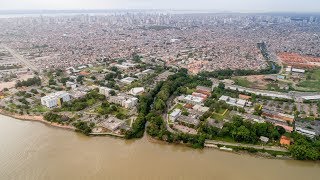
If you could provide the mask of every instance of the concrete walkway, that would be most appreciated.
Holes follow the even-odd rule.
[[[253,145],[238,143],[233,143],[220,141],[212,140],[206,140],[205,142],[205,146],[208,147],[213,146],[211,145],[216,145],[220,144],[218,145],[229,146],[233,146],[242,147],[251,148],[263,150],[263,149],[266,150],[277,151],[284,152],[288,152],[288,150],[284,148],[280,147],[269,146]]]

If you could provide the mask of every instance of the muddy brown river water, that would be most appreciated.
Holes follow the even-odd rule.
[[[18,180],[47,180],[51,179],[56,180],[66,180],[81,179],[85,180],[106,179],[117,180],[115,179],[135,180],[170,179],[177,180],[181,179],[240,180],[287,180],[320,180],[320,163],[306,162],[291,160],[279,160],[259,158],[244,154],[241,155],[212,149],[197,150],[182,146],[151,142],[146,137],[140,140],[130,141],[109,137],[87,137],[81,134],[47,126],[37,122],[22,121],[0,115],[0,180],[5,180],[9,179]]]

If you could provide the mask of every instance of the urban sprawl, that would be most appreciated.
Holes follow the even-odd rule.
[[[36,120],[55,126],[78,131],[90,136],[101,135],[110,135],[128,139],[139,138],[146,134],[153,138],[171,143],[182,143],[195,148],[211,147],[229,151],[246,151],[260,155],[305,160],[320,160],[320,38],[320,15],[262,14],[178,14],[161,12],[147,13],[142,11],[134,13],[112,13],[101,15],[68,15],[0,18],[0,113],[21,119]]]

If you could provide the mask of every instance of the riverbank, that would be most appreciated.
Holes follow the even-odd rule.
[[[71,126],[58,124],[59,123],[52,123],[45,120],[44,120],[43,116],[38,116],[26,115],[22,115],[8,112],[1,109],[0,110],[0,114],[13,118],[20,120],[27,121],[33,121],[42,123],[46,125],[67,130],[75,131],[76,129],[76,128]]]
[[[270,153],[271,151],[268,152],[267,150],[263,152],[262,151],[261,149],[257,149],[257,151],[255,152],[250,152],[247,150],[241,150],[241,149],[234,146],[208,146],[208,144],[204,146],[204,149],[209,149],[221,151],[239,155],[248,155],[257,158],[275,159],[278,160],[294,160],[294,159],[288,156],[275,156]],[[170,145],[190,147],[191,148],[189,145],[181,142],[182,143],[171,143],[157,139],[145,133],[145,135],[148,141],[152,143],[154,143]],[[226,148],[221,148],[224,147]]]
[[[46,121],[43,116],[42,116],[22,115],[8,112],[1,109],[0,110],[0,114],[6,116],[16,119],[26,121],[33,121],[43,123],[43,124],[58,128],[59,128],[72,131],[76,131],[76,128],[72,126],[57,124],[59,123],[54,123]],[[88,135],[93,136],[107,136],[119,138],[124,138],[124,135],[115,134],[113,133],[91,133]]]
[[[82,179],[86,180],[119,179],[129,179],[133,180],[148,179],[182,179],[186,180],[199,179],[222,179],[226,180],[239,179],[253,180],[256,179],[301,179],[310,180],[319,178],[320,163],[290,160],[277,160],[255,157],[241,153],[240,155],[213,149],[194,149],[179,145],[169,145],[162,143],[150,143],[145,136],[144,138],[135,140],[123,140],[115,138],[99,137],[93,138],[69,131],[55,128],[49,128],[39,123],[32,123],[25,121],[18,121],[8,117],[0,115],[0,120],[0,143],[1,147],[0,179],[24,179],[28,180],[37,179]],[[125,169],[127,173],[120,173]],[[268,173],[267,177],[261,175]],[[90,164],[85,167],[84,164]]]
[[[278,150],[273,147],[270,149],[263,147],[259,149],[234,146],[233,144],[224,144],[228,142],[217,142],[213,143],[210,141],[206,141],[205,148],[212,148],[216,149],[220,151],[225,151],[240,155],[245,154],[256,157],[259,157],[271,159],[292,159],[292,158],[284,154],[278,155],[277,151]],[[45,120],[44,120],[43,116],[41,116],[21,115],[7,112],[0,109],[0,114],[13,118],[25,121],[33,121],[42,123],[50,126],[67,130],[76,131],[76,127],[62,125],[55,123],[51,123]],[[173,145],[189,146],[190,145],[180,142],[182,143],[170,143],[154,138],[146,133],[145,134],[145,135],[151,143],[160,143],[160,142],[164,144]],[[116,138],[124,138],[124,136],[118,135],[111,133],[91,133],[90,136],[108,136]],[[287,152],[287,150],[281,149],[282,152]],[[215,146],[210,146],[210,145],[214,145]]]

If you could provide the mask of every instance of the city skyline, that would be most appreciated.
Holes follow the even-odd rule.
[[[259,1],[255,0],[244,0],[240,1],[236,0],[198,0],[196,4],[195,2],[190,0],[183,1],[181,0],[161,0],[163,1],[155,0],[91,0],[92,1],[84,0],[71,0],[67,1],[59,0],[53,1],[27,0],[22,2],[17,0],[2,0],[0,10],[71,10],[94,9],[162,9],[185,10],[206,10],[217,11],[240,12],[320,12],[320,2],[315,0],[306,0],[302,2],[301,0],[284,0],[280,1],[274,0],[263,0]]]

